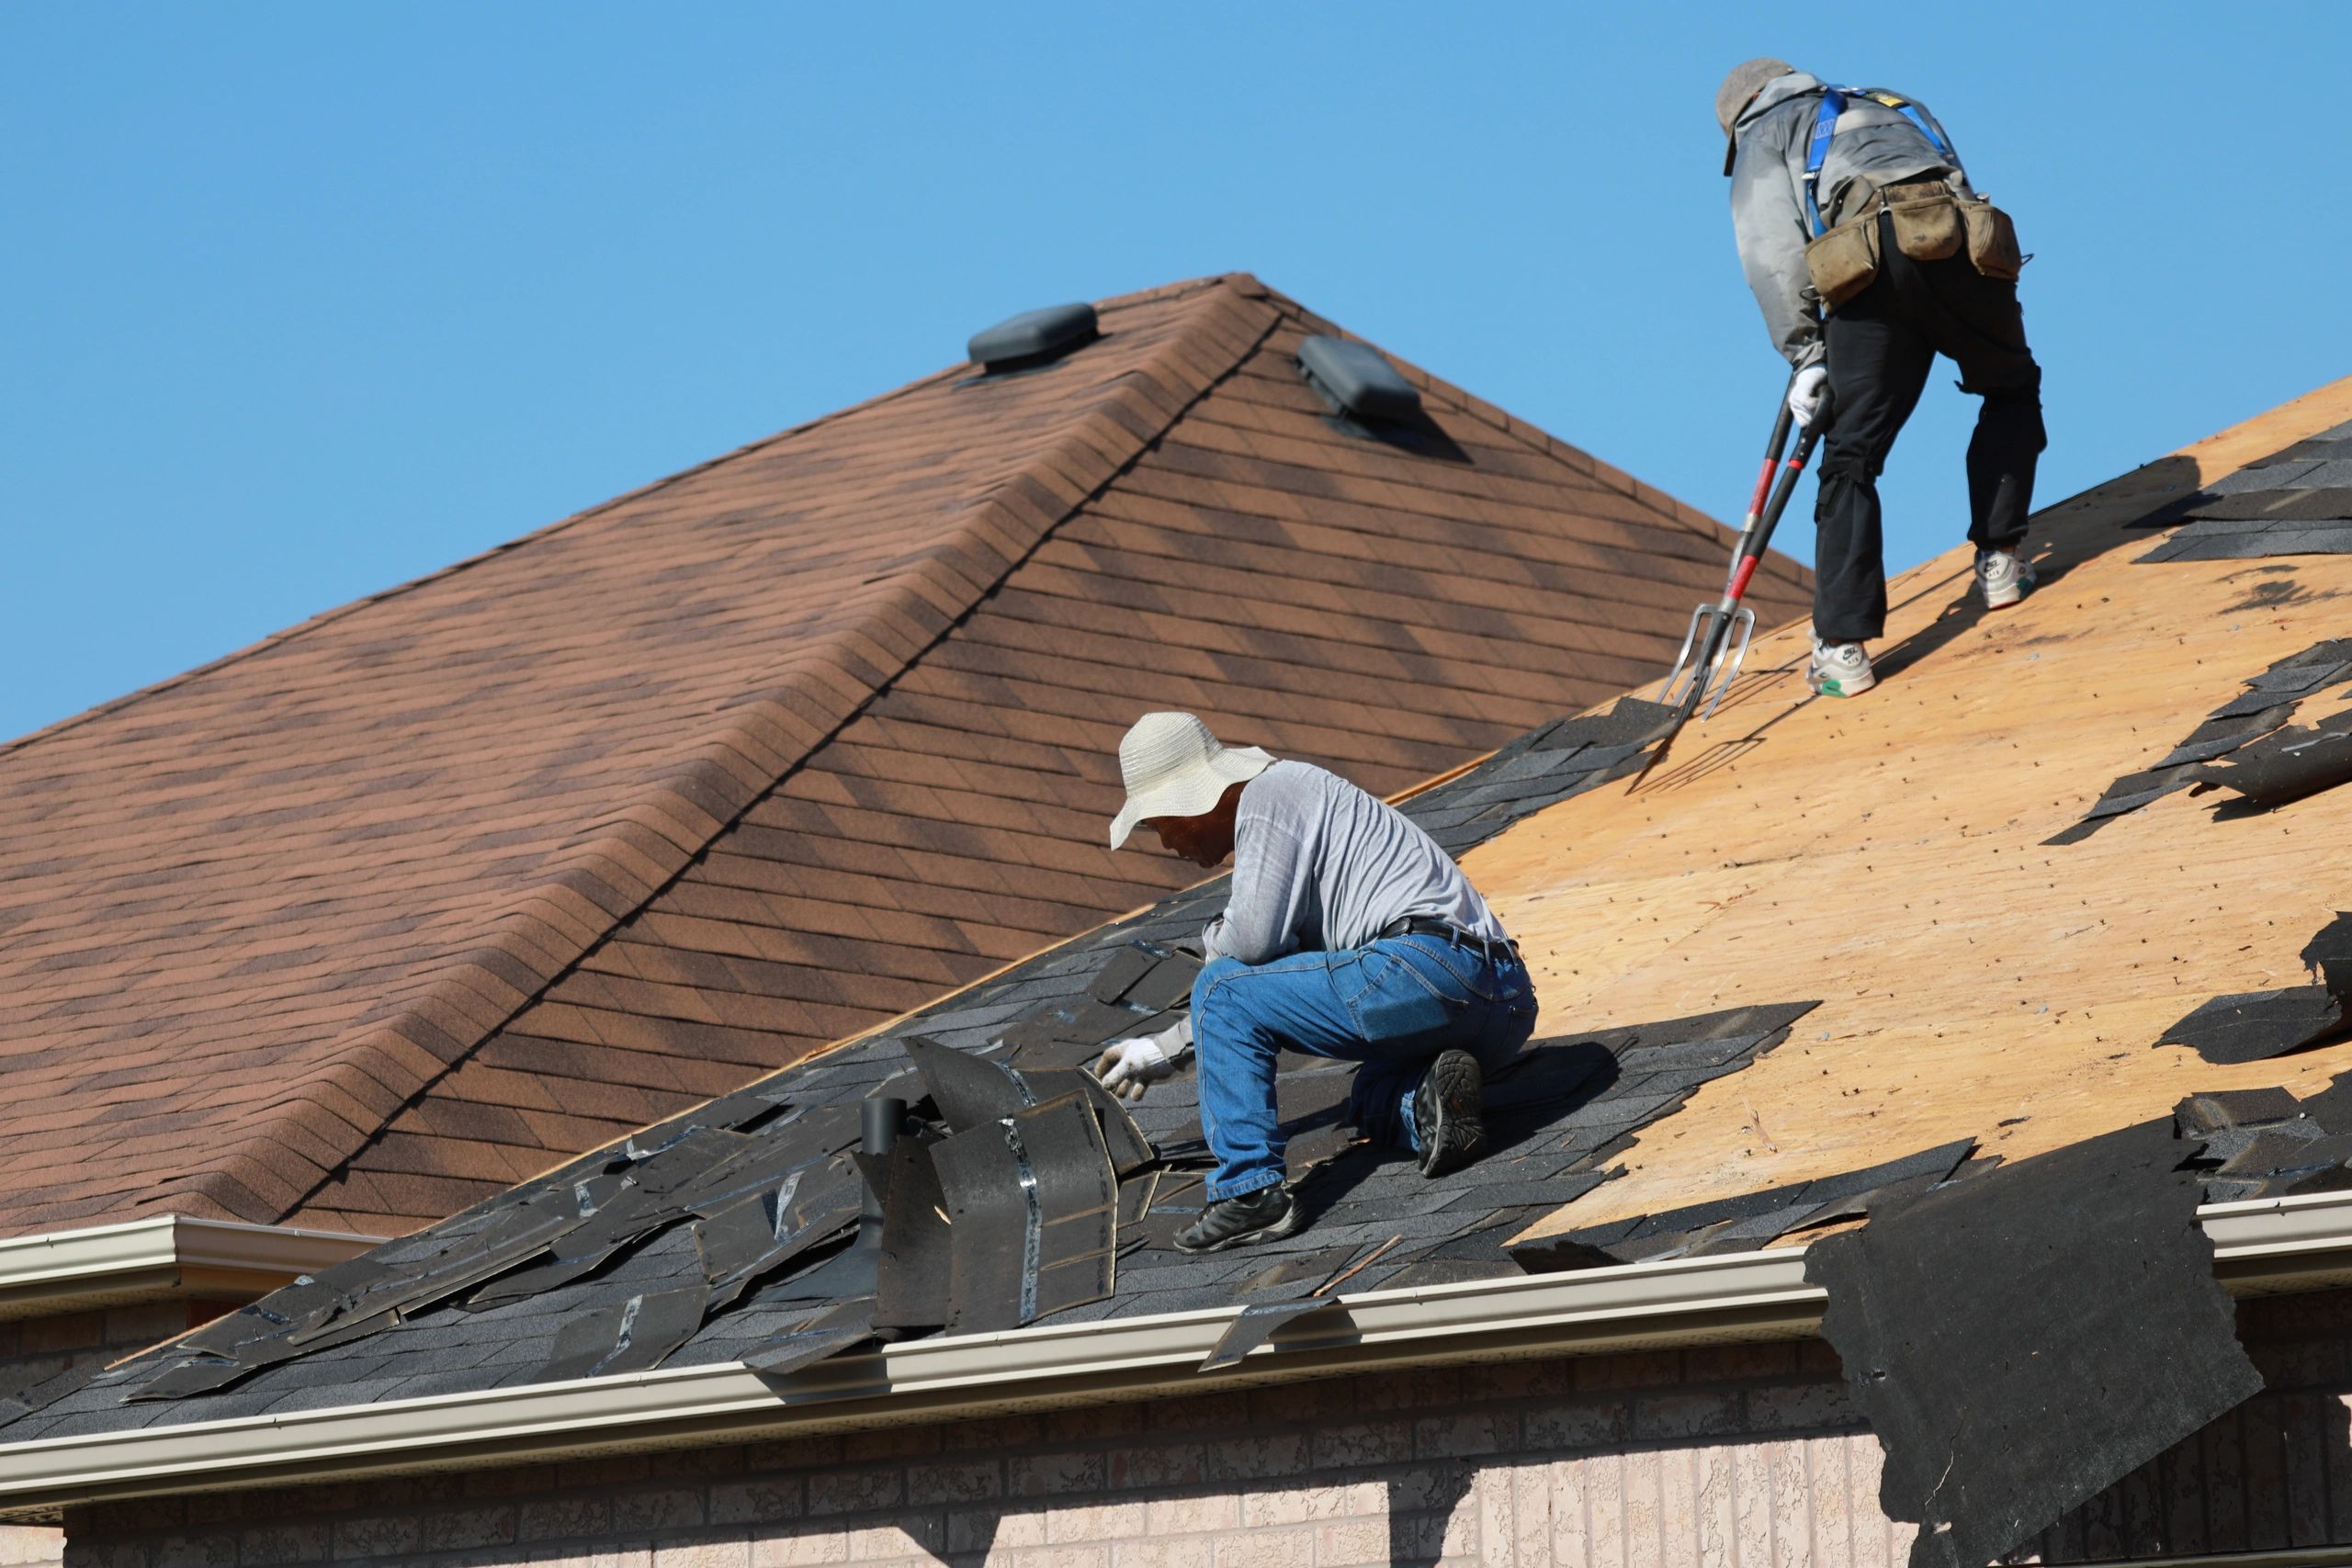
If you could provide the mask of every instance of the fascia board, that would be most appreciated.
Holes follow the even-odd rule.
[[[1806,1337],[1817,1331],[1826,1294],[1804,1280],[1804,1248],[1794,1247],[1337,1298],[1330,1310],[1297,1318],[1235,1369],[1205,1378],[1193,1371],[1236,1314],[1231,1308],[916,1340],[772,1379],[730,1363],[43,1440],[0,1448],[0,1518],[52,1519],[63,1506],[105,1498],[324,1480],[733,1440],[1254,1385],[1373,1368],[1717,1342]],[[2209,1206],[2199,1215],[2216,1243],[2217,1269],[2236,1290],[2295,1289],[2352,1277],[2352,1194]]]
[[[205,1290],[265,1292],[308,1271],[322,1269],[381,1245],[379,1236],[169,1215],[31,1236],[0,1238],[0,1319],[78,1310]]]

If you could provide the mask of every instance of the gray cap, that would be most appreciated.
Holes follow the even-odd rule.
[[[1781,59],[1759,57],[1744,62],[1733,69],[1724,79],[1715,97],[1715,114],[1720,127],[1728,137],[1739,114],[1760,89],[1776,77],[1794,73],[1795,67]]]

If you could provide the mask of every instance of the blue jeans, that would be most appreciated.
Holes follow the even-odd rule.
[[[1532,1033],[1537,1007],[1525,969],[1507,948],[1487,951],[1436,935],[1378,939],[1356,951],[1296,953],[1253,967],[1225,957],[1204,967],[1191,994],[1203,1132],[1218,1165],[1206,1189],[1211,1201],[1244,1195],[1283,1180],[1285,1141],[1276,1116],[1275,1078],[1278,1049],[1362,1063],[1351,1089],[1353,1124],[1378,1144],[1417,1147],[1410,1103],[1431,1059],[1446,1049],[1465,1049],[1489,1069],[1512,1056]]]

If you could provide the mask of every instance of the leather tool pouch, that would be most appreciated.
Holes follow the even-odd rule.
[[[1886,209],[1891,218],[1896,245],[1905,256],[1921,262],[1939,260],[1958,254],[1963,242],[1963,219],[1951,195],[1941,191],[1919,199],[1889,202]]]
[[[2010,217],[1985,199],[1961,204],[1960,212],[1964,221],[1969,259],[1981,275],[1999,280],[2016,280],[2020,275],[2023,260]]]
[[[1804,252],[1809,275],[1825,312],[1833,310],[1860,292],[1877,275],[1879,265],[1877,218],[1874,209],[1869,215],[1829,230],[1809,242]]]

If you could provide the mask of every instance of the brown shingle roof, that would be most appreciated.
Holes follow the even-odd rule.
[[[751,446],[0,750],[0,1051],[11,1091],[0,1114],[0,1232],[179,1212],[394,1229],[438,1217],[582,1149],[872,1024],[1176,885],[1173,862],[1102,849],[1119,729],[1144,705],[1189,705],[1226,730],[1393,790],[1663,668],[1691,603],[1719,582],[1725,536],[1708,520],[1449,387],[1408,370],[1468,463],[1414,457],[1336,430],[1290,363],[1304,334],[1331,328],[1244,276],[1109,301],[1102,339],[1046,371],[971,384],[965,366]],[[1755,592],[1768,620],[1803,608],[1804,574],[1781,561]]]

